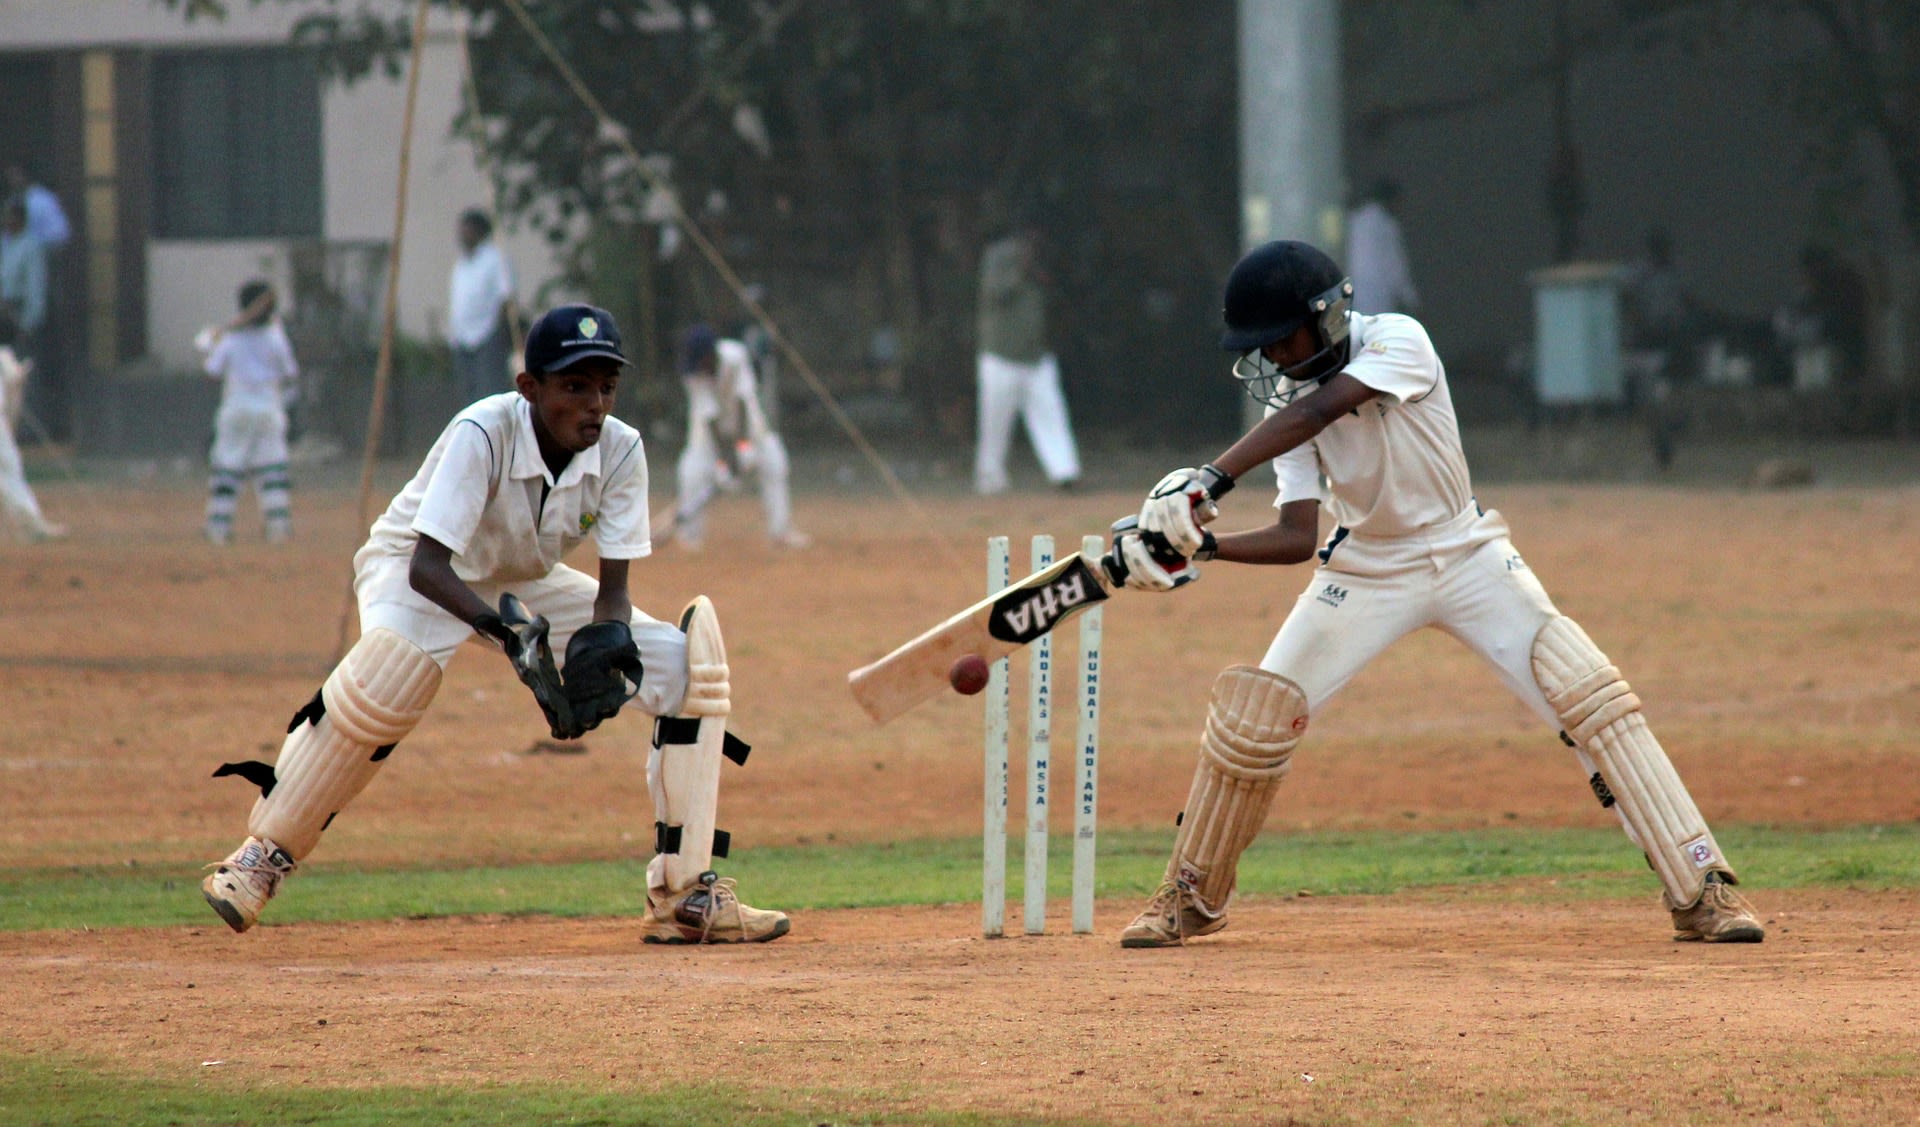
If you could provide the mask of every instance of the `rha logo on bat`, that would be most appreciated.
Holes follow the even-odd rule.
[[[988,624],[988,633],[997,640],[1016,644],[1025,644],[1045,634],[1070,613],[1108,597],[1106,590],[1092,574],[1083,559],[1075,556],[1061,574],[1037,586],[1012,590],[995,602]]]

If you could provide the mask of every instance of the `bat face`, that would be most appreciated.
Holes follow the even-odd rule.
[[[1067,616],[1109,597],[1107,589],[1096,574],[1096,568],[1084,555],[1074,554],[1037,573],[993,598],[986,628],[992,638],[1022,647],[1049,632]]]
[[[849,685],[857,701],[876,722],[884,723],[949,688],[948,674],[955,659],[974,653],[991,663],[1047,633],[1076,614],[1109,598],[1111,585],[1100,561],[1076,552],[954,616],[873,663],[849,674]]]

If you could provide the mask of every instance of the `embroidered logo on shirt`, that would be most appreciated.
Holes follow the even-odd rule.
[[[577,326],[583,338],[596,339],[599,326],[596,319],[590,316],[581,318]]]
[[[579,523],[579,531],[583,534],[587,533],[597,522],[597,514],[588,512],[580,514]]]
[[[1330,606],[1337,608],[1342,605],[1348,593],[1347,589],[1328,582],[1318,595],[1317,600]]]

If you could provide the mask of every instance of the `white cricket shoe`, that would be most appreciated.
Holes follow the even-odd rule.
[[[271,840],[249,836],[227,859],[210,867],[216,870],[202,881],[203,895],[207,902],[235,932],[244,932],[254,925],[266,904],[275,894],[280,884],[295,868],[295,862]]]
[[[741,903],[734,889],[734,878],[721,878],[709,870],[687,889],[677,895],[668,895],[664,890],[648,888],[648,915],[642,930],[643,941],[650,944],[710,944],[773,941],[789,932],[789,917],[778,911],[757,909]]]

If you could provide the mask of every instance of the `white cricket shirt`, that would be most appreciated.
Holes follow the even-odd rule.
[[[758,396],[756,375],[747,346],[738,340],[722,339],[716,342],[715,374],[689,373],[682,378],[688,399],[690,421],[694,427],[718,423],[730,432],[757,441],[769,430]]]
[[[591,534],[602,559],[634,559],[651,554],[645,451],[638,431],[614,417],[606,417],[598,443],[574,456],[555,480],[542,459],[533,430],[530,404],[516,390],[481,399],[458,414],[438,439],[417,473],[374,524],[368,541],[356,557],[356,569],[372,554],[410,558],[420,534],[426,535],[452,548],[454,572],[466,582],[517,582],[545,577],[570,551]]]
[[[1474,508],[1468,469],[1443,367],[1424,328],[1411,317],[1395,314],[1350,315],[1352,350],[1346,374],[1382,394],[1325,428],[1316,438],[1274,460],[1280,488],[1275,507],[1294,500],[1320,500],[1345,531],[1356,537],[1400,538],[1451,523]]]
[[[503,306],[513,297],[513,280],[510,266],[495,242],[490,239],[457,259],[450,273],[447,337],[451,344],[463,348],[475,348],[486,342],[500,324]]]
[[[265,325],[231,330],[221,337],[205,360],[205,372],[223,380],[221,410],[283,411],[298,369],[290,344],[279,322],[274,320]]]

